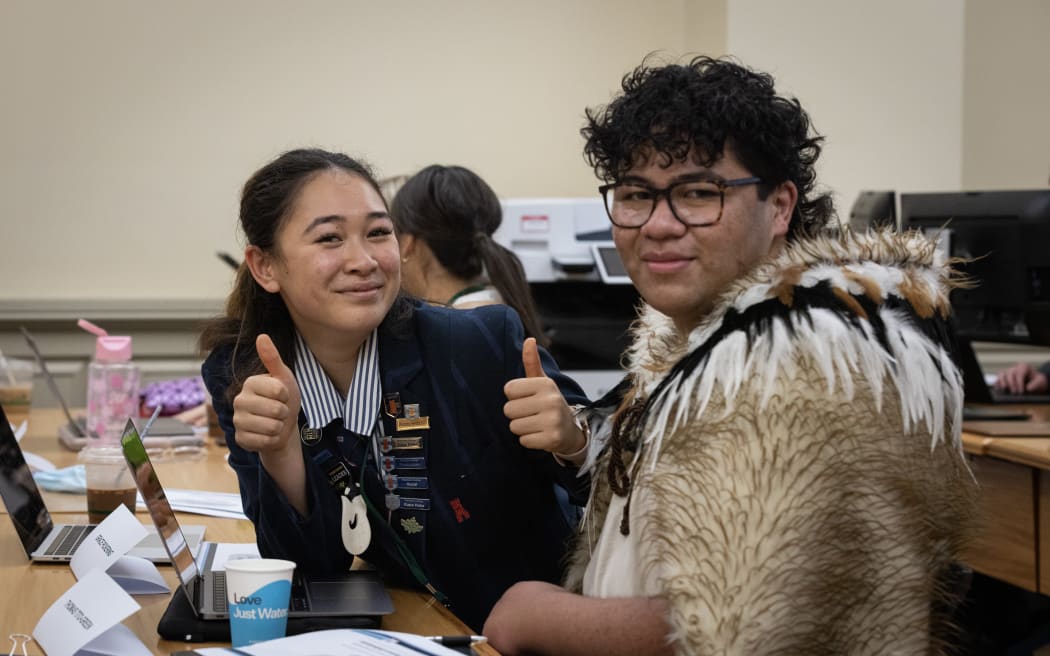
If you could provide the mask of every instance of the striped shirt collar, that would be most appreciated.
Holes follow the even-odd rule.
[[[296,349],[295,376],[300,389],[303,410],[310,428],[322,428],[337,418],[342,418],[344,427],[358,434],[371,436],[379,413],[382,391],[379,363],[377,329],[373,331],[361,346],[347,398],[344,399],[322,368],[300,334],[296,333]]]

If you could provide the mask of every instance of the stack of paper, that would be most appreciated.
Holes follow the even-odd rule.
[[[173,510],[180,512],[235,519],[246,519],[239,494],[183,489],[169,489],[165,488],[164,493]],[[145,505],[140,494],[137,503],[137,507],[145,509]]]
[[[460,652],[452,650],[422,636],[398,632],[360,629],[334,629],[308,633],[267,641],[244,647],[237,648],[236,653],[252,656],[284,656],[288,654],[310,654],[328,656],[393,656],[397,655],[416,656],[420,654],[435,656],[459,656]],[[195,650],[191,653],[203,656],[228,656],[232,651],[227,648],[206,648]]]

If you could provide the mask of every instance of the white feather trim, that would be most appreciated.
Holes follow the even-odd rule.
[[[917,331],[903,313],[880,305],[878,312],[885,329],[889,353],[876,340],[871,322],[858,316],[859,327],[846,323],[835,312],[817,307],[791,315],[790,331],[783,319],[773,318],[767,331],[749,337],[741,330],[724,336],[684,380],[679,374],[661,393],[646,424],[642,439],[648,461],[655,464],[664,434],[705,413],[716,390],[721,394],[726,415],[734,411],[734,399],[745,384],[757,375],[761,382],[760,406],[765,407],[774,392],[778,374],[793,374],[799,354],[815,362],[825,382],[824,392],[829,399],[853,399],[856,381],[862,380],[874,391],[876,407],[881,410],[887,381],[899,398],[904,428],[910,433],[920,428],[931,436],[931,449],[948,440],[961,449],[959,430],[962,404],[961,378],[945,349]],[[806,266],[797,284],[805,288],[824,283],[855,296],[875,294],[880,304],[892,295],[905,300],[910,292],[937,307],[947,302],[948,268],[936,262],[930,240],[915,234],[870,233],[834,239],[816,239],[796,246],[733,285],[709,317],[686,337],[679,335],[670,319],[647,306],[643,307],[628,357],[642,399],[650,395],[676,362],[709,339],[719,329],[729,308],[742,312],[775,296],[786,275],[798,276],[799,265]]]

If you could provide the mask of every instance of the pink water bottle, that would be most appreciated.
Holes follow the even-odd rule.
[[[137,416],[140,373],[138,366],[132,362],[132,340],[130,336],[111,336],[104,330],[81,318],[77,325],[97,336],[94,359],[88,364],[87,381],[87,402],[86,425],[89,437],[98,440],[93,444],[119,446],[122,432],[128,418]]]

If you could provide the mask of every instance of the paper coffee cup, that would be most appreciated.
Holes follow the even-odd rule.
[[[235,648],[285,636],[290,599],[291,581],[295,563],[287,560],[258,558],[228,560],[225,565],[229,615],[232,646]]]

